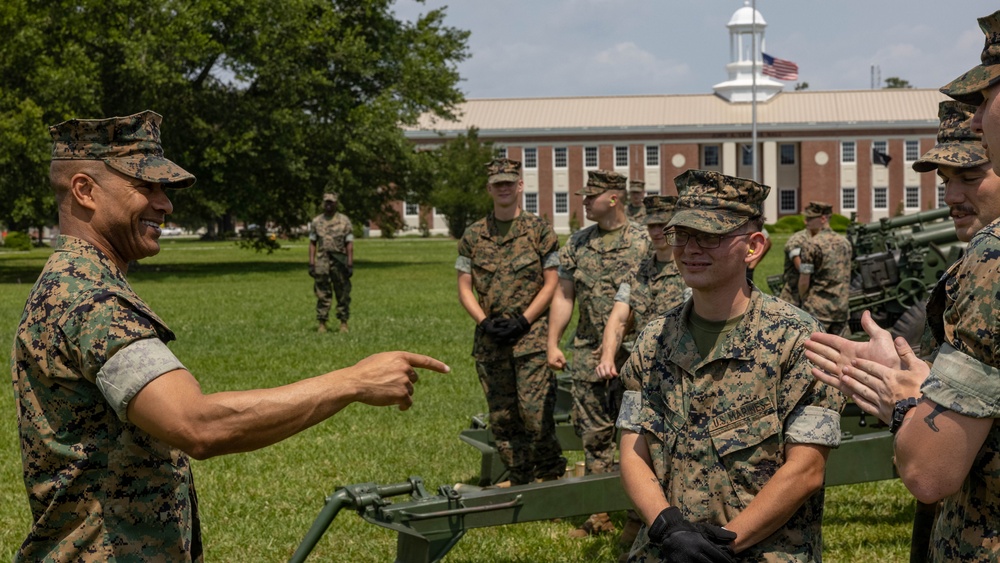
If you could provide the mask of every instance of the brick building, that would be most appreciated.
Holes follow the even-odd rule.
[[[783,91],[784,84],[764,76],[751,55],[763,51],[765,23],[759,12],[745,6],[735,12],[729,23],[731,61],[725,66],[730,79],[715,86],[712,94],[469,100],[458,107],[456,121],[425,120],[405,133],[417,146],[433,146],[477,126],[481,140],[493,142],[500,152],[523,162],[525,209],[551,220],[557,232],[569,232],[571,225],[585,225],[581,197],[574,194],[585,182],[587,169],[615,169],[631,178],[645,180],[648,193],[676,194],[673,178],[689,168],[709,169],[740,177],[755,178],[773,188],[765,206],[767,223],[800,211],[809,200],[832,202],[835,212],[849,216],[854,212],[861,222],[942,206],[943,188],[934,175],[914,173],[910,165],[935,143],[938,103],[947,97],[931,89],[892,89],[845,91]],[[443,216],[403,203],[404,216],[415,228],[423,211],[433,232],[446,232]],[[878,162],[880,154],[890,157],[887,166]],[[756,154],[752,151],[756,113]]]

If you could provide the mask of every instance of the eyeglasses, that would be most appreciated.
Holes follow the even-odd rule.
[[[679,231],[674,229],[670,229],[665,233],[665,237],[668,244],[675,247],[683,247],[687,245],[689,240],[693,238],[698,246],[704,249],[710,249],[717,248],[721,245],[722,239],[743,236],[748,236],[753,233],[732,234],[722,235],[700,232],[693,233],[688,231]]]

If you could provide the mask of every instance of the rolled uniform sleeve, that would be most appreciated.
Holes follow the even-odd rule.
[[[547,253],[544,257],[542,265],[543,269],[558,268],[560,265],[560,258],[559,251],[558,250]]]
[[[925,397],[948,409],[972,418],[1000,418],[1000,370],[959,351],[945,342],[932,366],[930,374],[923,384],[921,390]]]
[[[631,290],[631,284],[627,281],[621,283],[615,296],[613,301],[623,303],[630,304]]]
[[[623,397],[618,417],[616,423],[616,427],[622,430],[630,431],[636,433],[642,433],[641,417],[642,415],[642,398],[641,391],[628,390],[623,392]]]
[[[177,369],[186,369],[183,365],[162,341],[156,338],[148,338],[131,343],[120,350],[109,359],[97,373],[96,383],[101,393],[112,407],[120,420],[126,421],[127,406],[133,397],[147,384],[161,375]]]
[[[789,416],[785,429],[786,441],[790,443],[809,444],[834,448],[839,447],[841,438],[840,422],[841,418],[839,412],[820,406],[803,405],[795,408]]]
[[[471,274],[472,272],[472,262],[470,258],[465,256],[458,256],[455,263],[455,269],[462,273]]]

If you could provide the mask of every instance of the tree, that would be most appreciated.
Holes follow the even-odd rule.
[[[492,210],[492,201],[485,189],[486,184],[485,165],[495,157],[491,144],[480,142],[477,129],[473,127],[468,130],[467,134],[461,134],[446,143],[432,153],[424,153],[429,162],[426,168],[433,171],[431,182],[433,186],[429,202],[447,219],[449,233],[456,238],[461,238],[466,228]]]
[[[913,87],[908,80],[902,79],[898,77],[889,77],[885,79],[885,89],[894,89],[892,88],[909,89]]]
[[[808,82],[800,82],[795,84],[794,90],[797,91],[801,91],[806,90],[810,87]]]
[[[12,221],[25,212],[50,221],[55,217],[46,179],[48,144],[46,126],[68,118],[125,115],[151,108],[164,115],[163,140],[166,154],[199,177],[196,186],[173,194],[177,221],[193,227],[216,221],[224,231],[232,217],[289,230],[305,223],[317,208],[321,193],[330,189],[340,192],[342,209],[356,220],[393,221],[388,213],[393,199],[426,199],[429,187],[413,182],[416,157],[399,126],[414,124],[423,112],[447,118],[461,100],[456,65],[467,57],[467,32],[444,26],[444,10],[432,10],[412,23],[395,20],[390,0],[202,0],[193,3],[170,0],[9,0],[0,7],[0,28],[11,30],[0,43],[0,221]]]

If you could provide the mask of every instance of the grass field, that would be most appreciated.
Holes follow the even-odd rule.
[[[200,381],[206,392],[276,386],[342,367],[378,351],[401,349],[431,354],[452,366],[450,375],[423,373],[417,387],[414,407],[406,412],[353,405],[332,419],[279,444],[260,451],[194,462],[208,561],[286,561],[301,540],[329,494],[339,486],[362,482],[394,483],[419,474],[432,492],[440,485],[477,481],[479,454],[456,437],[472,415],[486,410],[470,354],[473,325],[457,301],[454,270],[455,242],[443,239],[357,240],[351,327],[349,334],[316,334],[305,241],[291,242],[271,256],[237,248],[234,244],[164,240],[163,250],[129,275],[136,290],[179,336],[170,347]],[[826,561],[906,561],[913,500],[898,481],[828,488],[824,532]],[[469,531],[445,559],[452,562],[497,561],[518,562],[615,560],[618,551],[614,537],[569,540],[566,535],[582,518]],[[29,517],[22,477],[12,393],[0,405],[0,560],[10,560],[26,533]],[[367,524],[350,512],[341,512],[313,553],[311,561],[392,561],[395,553],[395,533]],[[48,256],[47,249],[20,253],[0,252],[0,332],[9,344],[28,292]],[[776,235],[775,246],[757,272],[758,283],[780,270],[783,235]]]

